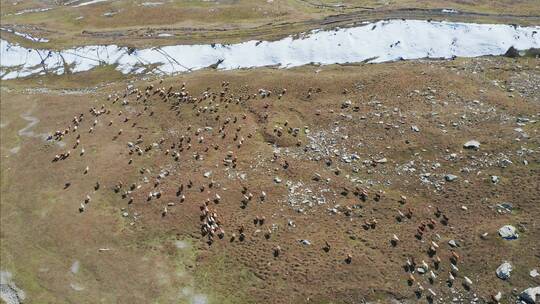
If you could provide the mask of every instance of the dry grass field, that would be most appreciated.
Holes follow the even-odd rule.
[[[453,302],[487,302],[500,290],[505,304],[515,300],[514,288],[520,291],[540,282],[528,274],[538,264],[540,171],[538,116],[540,112],[538,82],[540,71],[538,59],[491,58],[404,62],[373,65],[311,66],[287,70],[265,69],[218,72],[207,70],[165,79],[139,79],[116,75],[106,68],[67,76],[51,76],[1,82],[1,270],[9,270],[30,303],[274,303]],[[420,265],[424,260],[437,278],[413,273],[416,283],[408,284],[410,273],[404,270],[408,258]],[[519,228],[519,240],[506,241],[496,231],[507,223]],[[515,267],[509,281],[496,278],[495,269],[506,259]],[[203,233],[200,225],[212,216],[224,232]],[[480,150],[465,150],[462,145],[473,138],[481,143]],[[69,128],[63,138],[45,141],[42,137]],[[458,266],[451,288],[448,282],[451,263]],[[512,204],[512,212],[501,212],[500,203]],[[83,115],[75,133],[72,118]],[[71,152],[65,160],[53,161],[56,155]],[[439,245],[435,253],[428,253],[432,241]],[[446,181],[448,173],[457,176],[457,180]],[[454,240],[459,247],[451,247],[448,240]],[[452,262],[452,251],[460,258]],[[103,114],[91,114],[91,107]],[[400,240],[392,244],[394,233]],[[428,288],[437,294],[429,297]]]
[[[36,76],[0,81],[0,303],[217,303],[518,303],[522,290],[540,285],[540,231],[540,58],[536,57],[487,57],[400,61],[376,64],[310,65],[288,69],[270,67],[224,71],[210,68],[173,76],[121,74],[114,66],[101,65],[86,72]],[[362,22],[386,19],[412,19],[529,25],[540,25],[539,0],[236,0],[38,1],[0,0],[0,38],[31,48],[56,49],[107,43],[139,48],[167,45],[272,40],[311,30],[353,26]],[[511,224],[520,236],[510,241],[499,236],[499,228]],[[498,279],[496,269],[507,260],[512,266],[510,278]],[[13,31],[48,40],[39,43],[17,35]],[[472,150],[463,145],[471,139],[480,143]]]
[[[4,31],[0,32],[3,36],[29,47],[43,47],[55,49],[92,44],[117,44],[135,47],[147,47],[177,44],[214,43],[231,43],[253,39],[278,39],[291,34],[327,27],[348,26],[362,22],[391,18],[424,19],[495,23],[520,24],[527,25],[540,23],[540,7],[536,0],[506,0],[442,1],[436,0],[422,1],[400,0],[383,1],[363,0],[359,1],[313,0],[205,0],[131,1],[103,1],[86,5],[89,1],[27,1],[1,0],[1,27],[48,39],[48,43],[35,43]],[[443,12],[442,9],[452,9],[458,12]]]

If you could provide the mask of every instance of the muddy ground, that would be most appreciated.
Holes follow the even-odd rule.
[[[539,93],[540,60],[490,57],[444,61],[415,61],[370,65],[310,66],[288,70],[266,69],[219,72],[208,70],[165,79],[124,78],[104,68],[86,73],[1,82],[1,270],[10,272],[15,285],[24,291],[28,303],[338,303],[389,302],[486,303],[500,290],[503,303],[514,302],[521,290],[540,284],[540,277],[530,277],[530,271],[539,267],[540,216]],[[498,279],[494,270],[505,260],[514,267],[508,280]],[[497,230],[506,224],[515,226],[520,238],[503,240]],[[464,149],[465,141],[479,140],[479,149]],[[417,265],[413,270],[405,269],[408,261]]]

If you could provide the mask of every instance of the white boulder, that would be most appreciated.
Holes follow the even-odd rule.
[[[506,225],[502,227],[501,227],[498,232],[501,237],[508,240],[517,239],[519,236],[515,227],[511,225]]]
[[[464,148],[469,149],[479,149],[480,146],[480,142],[476,140],[469,140],[464,144]]]
[[[536,297],[540,295],[540,286],[536,286],[538,287],[531,287],[526,289],[519,295],[519,299],[528,304],[535,304],[536,302]]]
[[[503,280],[504,280],[508,279],[513,268],[511,264],[508,262],[506,261],[502,263],[496,270],[497,277],[498,277]]]

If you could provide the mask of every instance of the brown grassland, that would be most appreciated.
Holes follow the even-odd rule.
[[[436,302],[449,303],[455,296],[469,303],[474,297],[486,302],[498,291],[510,302],[513,287],[521,290],[540,282],[527,274],[539,261],[540,169],[538,116],[540,112],[538,82],[540,72],[538,59],[491,58],[401,62],[372,65],[310,66],[286,70],[270,68],[224,72],[205,70],[162,80],[127,78],[106,68],[64,76],[45,76],[1,82],[1,245],[0,252],[2,270],[12,271],[16,284],[26,292],[29,303],[349,303],[402,301],[409,303],[426,301],[427,291],[415,296],[418,287],[407,283],[409,275],[403,268],[407,259],[424,260],[439,275],[431,284],[426,275],[413,274],[418,282],[437,293]],[[207,199],[210,212],[215,212],[226,235],[208,244],[208,235],[201,235],[201,208]],[[515,268],[509,281],[497,280],[494,271],[503,260],[510,260]],[[519,240],[503,241],[496,231],[508,223],[519,228]],[[447,284],[452,250],[459,255],[459,273],[451,289]],[[44,141],[40,135],[67,128],[71,131],[60,140]],[[527,117],[533,121],[521,127],[528,138],[515,131],[517,117]],[[464,141],[477,139],[482,143],[479,151],[462,149]],[[140,135],[143,154],[129,152],[128,142],[135,142]],[[499,213],[494,206],[505,201],[513,205],[512,213]],[[74,116],[85,115],[76,132],[72,131]],[[427,254],[432,239],[441,246],[434,255]],[[68,159],[52,162],[55,155],[71,150]],[[95,117],[88,109],[101,109],[103,104],[106,113]],[[464,275],[474,282],[469,290],[462,286]],[[444,181],[446,173],[460,176],[455,182]],[[148,193],[160,190],[161,197],[148,200]],[[236,159],[234,164],[225,162],[229,150]],[[273,91],[269,97],[262,98],[258,89]],[[183,92],[191,98],[179,101],[175,93]],[[456,240],[460,247],[450,248],[447,241]],[[513,163],[505,168],[499,166],[506,158]],[[137,93],[123,95],[137,88],[143,97],[137,99]],[[414,236],[424,223],[421,240]],[[500,177],[500,183],[491,183],[492,174]],[[400,238],[396,246],[391,244],[393,234]],[[28,129],[31,117],[40,121]],[[153,84],[148,97],[144,97],[146,87]],[[433,263],[438,256],[442,260],[437,269]],[[75,149],[76,134],[80,134],[80,143]],[[399,211],[412,216],[399,219]],[[256,218],[265,218],[263,223],[253,224]],[[92,198],[88,204],[83,203],[87,194]],[[169,175],[157,177],[165,169]],[[123,186],[115,193],[119,181]]]
[[[88,1],[21,1],[14,5],[12,0],[0,0],[1,10],[0,26],[50,40],[48,43],[35,43],[4,31],[0,34],[27,47],[39,47],[53,49],[95,44],[116,44],[134,47],[149,47],[178,44],[213,43],[231,43],[248,40],[271,40],[314,29],[351,26],[362,22],[394,18],[442,20],[490,23],[501,23],[527,25],[540,24],[540,7],[537,0],[428,0],[419,1],[415,0],[347,0],[343,1],[329,0],[217,0],[210,1],[192,0],[161,1],[129,0],[108,1],[76,7]],[[441,9],[456,9],[458,13],[443,13]],[[40,9],[50,9],[46,11],[36,11]]]

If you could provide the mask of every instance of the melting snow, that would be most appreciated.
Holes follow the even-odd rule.
[[[74,6],[72,7],[78,7],[85,6],[97,3],[109,1],[107,0],[94,0],[90,1],[84,2]]]
[[[142,5],[140,6],[153,7],[158,6],[163,4],[163,2],[144,2],[140,4]]]
[[[80,262],[77,260],[75,260],[70,269],[70,271],[74,274],[78,273],[78,272],[80,268]]]
[[[455,13],[459,13],[457,10],[453,9],[442,9],[441,11],[444,13],[455,14]]]
[[[0,79],[9,79],[47,73],[63,74],[66,65],[74,72],[86,71],[103,64],[116,64],[116,69],[124,73],[142,73],[150,65],[155,65],[151,73],[164,75],[193,71],[214,65],[223,70],[269,66],[276,66],[287,68],[313,63],[326,64],[364,62],[378,63],[403,59],[469,57],[488,55],[503,55],[511,45],[518,49],[540,48],[540,26],[524,27],[507,25],[479,24],[409,20],[391,20],[365,24],[359,27],[322,31],[312,31],[297,38],[289,37],[276,41],[249,41],[237,44],[193,45],[180,45],[134,50],[114,45],[78,47],[61,51],[41,50],[32,50],[0,39]]]
[[[29,13],[34,13],[43,12],[53,9],[51,8],[37,8],[35,9],[27,9],[20,11],[17,12],[13,15],[21,15]]]
[[[38,38],[31,36],[31,35],[15,31],[12,29],[4,28],[0,27],[0,30],[8,32],[18,36],[22,37],[31,41],[36,42],[42,43],[49,42],[49,40],[45,38]]]
[[[26,297],[25,292],[17,287],[12,280],[12,274],[7,271],[0,271],[0,298],[7,304],[16,304],[23,303]]]

